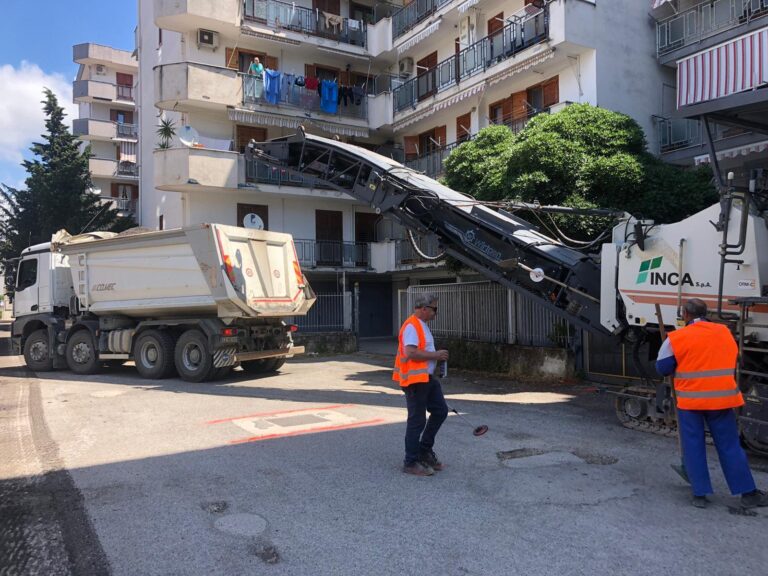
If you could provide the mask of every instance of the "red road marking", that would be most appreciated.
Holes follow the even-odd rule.
[[[294,436],[310,434],[318,432],[323,432],[346,429],[367,426],[384,423],[385,419],[379,419],[371,420],[348,424],[328,426],[289,432],[272,434],[264,436],[258,436],[229,441],[230,444],[236,444],[245,443],[277,438]]]
[[[338,404],[334,405],[296,409],[284,410],[258,413],[234,417],[209,421],[204,424],[209,425],[227,422],[248,418],[271,416],[282,414],[294,413],[310,411],[315,411],[328,410],[354,406],[353,404]]]

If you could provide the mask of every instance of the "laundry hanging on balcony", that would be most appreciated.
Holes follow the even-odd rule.
[[[397,52],[398,56],[410,48],[423,40],[438,30],[441,20],[439,19],[428,26],[405,42],[397,48]]]
[[[767,27],[678,61],[677,76],[677,108],[725,97],[734,94],[755,89],[768,83],[768,27]]]

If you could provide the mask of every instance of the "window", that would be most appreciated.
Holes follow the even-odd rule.
[[[159,216],[158,225],[158,230],[164,230],[164,216],[162,215]]]
[[[260,217],[264,225],[264,230],[269,230],[268,205],[263,205],[247,204],[237,203],[237,217],[236,226],[244,227],[245,223],[245,217],[249,214],[255,214]]]
[[[23,291],[23,290],[36,284],[37,280],[37,274],[38,262],[37,258],[30,258],[32,259],[23,260],[20,266],[18,274],[16,290],[18,292]]]

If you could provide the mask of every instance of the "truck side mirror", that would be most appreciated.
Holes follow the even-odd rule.
[[[5,287],[9,289],[14,288],[15,284],[15,274],[13,275],[8,275],[4,276],[4,283]]]

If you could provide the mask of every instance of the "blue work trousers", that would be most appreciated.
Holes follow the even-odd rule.
[[[406,399],[408,413],[405,440],[405,464],[407,465],[420,460],[422,454],[432,449],[435,441],[435,436],[448,415],[448,407],[443,394],[440,382],[435,377],[430,375],[429,382],[412,384],[403,389]],[[427,419],[426,414],[427,410],[431,416]]]
[[[733,409],[713,410],[690,410],[678,409],[678,421],[680,428],[684,464],[695,496],[702,496],[713,493],[707,462],[705,434],[705,422],[708,427],[713,439],[724,475],[732,495],[742,494],[755,490],[755,483],[751,473],[745,452],[741,446],[735,413]]]

